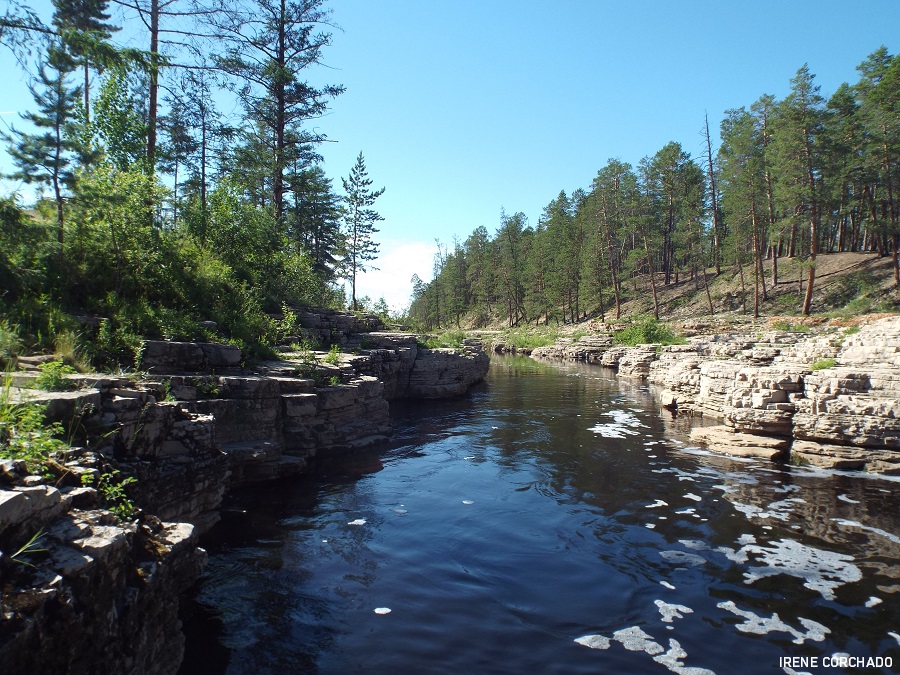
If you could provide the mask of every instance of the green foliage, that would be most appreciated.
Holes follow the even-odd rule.
[[[444,348],[452,348],[457,349],[461,347],[466,336],[465,332],[460,330],[448,330],[438,334],[427,336],[425,340],[421,343],[424,347],[429,349]]]
[[[802,467],[809,466],[810,464],[809,460],[791,452],[789,462],[793,466]]]
[[[48,549],[42,546],[42,540],[45,535],[42,527],[24,544],[17,550],[10,555],[9,557],[13,562],[30,567],[34,567],[33,563],[23,558],[23,556],[29,556],[47,552]]]
[[[193,384],[196,389],[198,399],[206,399],[217,398],[220,394],[220,390],[218,380],[211,378],[193,378]]]
[[[341,384],[341,378],[338,376],[331,376],[328,382],[330,386],[337,386]]]
[[[626,328],[615,332],[614,340],[617,345],[634,346],[641,344],[656,344],[665,345],[686,343],[685,339],[677,334],[664,324],[651,317],[643,317],[638,319]]]
[[[127,486],[138,481],[133,477],[122,477],[120,470],[114,470],[102,473],[98,478],[96,487],[100,495],[103,506],[115,514],[120,521],[128,522],[134,519],[137,511],[133,501],[129,498],[126,490]]]
[[[806,333],[810,332],[810,328],[803,324],[795,323],[785,320],[778,320],[772,323],[773,329],[780,331],[802,333]]]
[[[65,376],[78,372],[74,368],[60,361],[52,361],[45,363],[39,365],[40,372],[35,381],[37,388],[48,391],[63,391],[76,389],[78,384]]]
[[[10,324],[7,320],[0,320],[0,368],[5,369],[11,369],[15,362],[16,358],[22,351],[23,345],[22,341],[17,332]]]
[[[854,325],[848,327],[843,330],[843,335],[847,336],[856,334],[860,332],[860,325]]]
[[[822,359],[819,359],[812,363],[810,367],[813,371],[821,370],[830,368],[836,365],[836,361],[834,358],[826,358]]]
[[[340,352],[337,345],[333,344],[330,348],[328,353],[323,359],[325,363],[332,365],[339,365],[340,361]]]
[[[547,328],[521,328],[512,330],[504,331],[498,339],[508,345],[514,346],[518,349],[533,349],[539,347],[549,346],[556,343],[558,335],[558,331]]]
[[[45,420],[45,406],[34,404],[18,404],[10,400],[10,389],[7,384],[0,391],[0,459],[24,460],[29,471],[36,474],[45,473],[52,454],[68,446],[59,438],[65,432],[59,423],[47,424]]]

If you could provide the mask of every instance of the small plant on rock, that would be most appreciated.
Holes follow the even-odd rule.
[[[817,360],[810,365],[811,370],[815,371],[827,369],[832,367],[836,365],[836,360],[833,358],[824,358]]]
[[[9,386],[0,389],[0,459],[24,460],[29,471],[35,474],[47,473],[52,453],[66,448],[66,443],[57,437],[65,433],[60,423],[47,424],[44,418],[45,408],[35,404],[17,404],[10,402]]]
[[[328,354],[324,358],[324,362],[333,365],[338,365],[340,361],[340,353],[337,345],[333,344],[330,348]]]
[[[136,514],[136,509],[134,503],[128,496],[125,488],[129,485],[137,482],[137,478],[131,477],[122,478],[120,470],[113,470],[101,474],[97,482],[97,489],[106,508],[115,514],[120,521],[127,522],[133,520]]]
[[[60,361],[52,361],[40,365],[40,373],[35,381],[36,386],[40,389],[48,391],[62,391],[77,389],[77,383],[67,378],[67,375],[76,374],[75,368]]]

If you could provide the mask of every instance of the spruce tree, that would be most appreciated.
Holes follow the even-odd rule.
[[[385,188],[373,191],[370,188],[373,182],[368,176],[363,153],[360,152],[348,178],[342,178],[343,187],[346,194],[343,220],[345,225],[345,240],[346,244],[345,267],[351,281],[351,305],[354,311],[358,309],[356,294],[356,284],[357,274],[368,269],[376,269],[366,264],[376,259],[379,249],[379,244],[373,240],[372,235],[380,231],[373,226],[384,218],[376,211],[370,208],[379,196],[383,194]]]

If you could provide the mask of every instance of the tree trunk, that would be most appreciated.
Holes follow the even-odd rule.
[[[656,285],[652,259],[646,233],[644,233],[643,238],[648,265],[649,269],[649,273],[652,292],[655,319],[659,321],[659,309]]]
[[[708,121],[708,115],[705,115],[705,135],[707,147],[708,170],[711,190],[711,203],[713,215],[714,262],[717,275],[721,273],[720,264],[720,227],[717,200],[717,190],[711,150],[711,144]]]
[[[160,13],[159,0],[151,0],[150,19],[150,60],[147,143],[147,154],[148,172],[152,175],[155,170],[155,160],[157,137],[158,94],[159,84],[158,80],[159,72],[159,19]]]

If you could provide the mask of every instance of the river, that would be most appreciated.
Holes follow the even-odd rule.
[[[688,422],[659,409],[648,387],[619,381],[600,367],[547,364],[520,358],[494,358],[487,381],[462,400],[391,405],[395,432],[389,444],[321,468],[306,480],[238,490],[228,497],[221,522],[202,540],[209,553],[209,566],[183,609],[188,651],[182,673],[686,673],[892,672],[900,668],[900,482],[712,455],[689,445]]]

